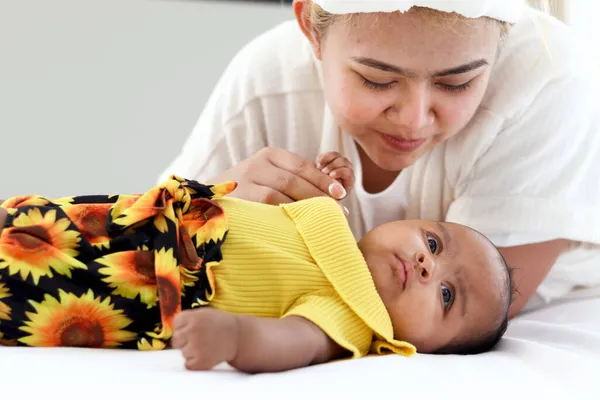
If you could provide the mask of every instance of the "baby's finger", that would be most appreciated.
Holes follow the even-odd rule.
[[[339,157],[330,161],[328,164],[324,164],[321,169],[323,173],[328,174],[332,171],[336,169],[345,168],[353,169],[353,165],[352,164],[347,158],[343,157]]]
[[[189,357],[186,357],[185,362],[185,367],[187,370],[194,371],[199,371],[203,369],[202,366],[202,360],[197,357],[193,356]]]
[[[186,335],[179,331],[175,331],[170,341],[171,343],[172,348],[177,349],[183,349],[187,344],[187,342]]]
[[[344,187],[348,192],[352,190],[355,183],[355,176],[354,172],[351,168],[345,167],[335,169],[329,173],[329,176],[341,182]]]
[[[330,152],[324,153],[318,156],[316,162],[316,167],[319,169],[323,169],[323,168],[334,160],[338,158],[343,158],[343,156],[338,152],[332,152],[334,151]]]

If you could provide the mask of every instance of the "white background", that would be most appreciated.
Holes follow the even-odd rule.
[[[222,71],[239,48],[258,34],[280,22],[293,16],[289,7],[253,3],[216,1],[134,0],[0,0],[0,198],[30,193],[54,197],[88,193],[142,192],[154,185],[159,174],[177,154],[193,127],[207,99]]]

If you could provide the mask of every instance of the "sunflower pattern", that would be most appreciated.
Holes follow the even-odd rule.
[[[221,247],[226,237],[228,226],[225,215],[216,200],[234,190],[237,184],[206,185],[172,175],[166,182],[141,195],[108,195],[78,196],[53,200],[38,196],[15,197],[1,204],[9,213],[0,237],[0,343],[7,345],[43,347],[59,346],[159,350],[166,348],[173,333],[173,319],[180,310],[208,304],[214,295],[214,280],[210,270],[222,260]]]
[[[8,289],[5,284],[1,283],[0,284],[0,320],[4,319],[5,320],[9,320],[10,318],[11,308],[5,303],[1,300],[10,297],[11,295]]]

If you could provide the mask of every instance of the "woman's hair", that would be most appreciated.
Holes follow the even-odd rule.
[[[315,33],[320,40],[324,38],[329,27],[340,20],[351,20],[356,18],[356,14],[344,15],[331,14],[310,0],[310,21]],[[417,13],[425,17],[434,18],[445,25],[451,25],[455,23],[467,23],[470,19],[457,13],[450,13],[423,7],[413,7],[406,13]],[[549,0],[528,0],[527,2],[531,5],[546,12],[550,12]],[[512,24],[486,17],[482,17],[501,25],[501,34],[503,38],[507,35]]]

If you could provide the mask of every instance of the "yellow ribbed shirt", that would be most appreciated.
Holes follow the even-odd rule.
[[[330,198],[320,197],[279,206],[273,206],[231,198],[216,200],[225,211],[229,232],[222,248],[223,258],[221,263],[213,267],[215,290],[210,306],[230,313],[279,318],[294,315],[304,317],[319,326],[334,341],[357,357],[365,356],[371,352],[381,354],[391,352],[411,356],[416,350],[411,344],[394,339],[391,320],[378,294],[365,261],[338,205]]]

